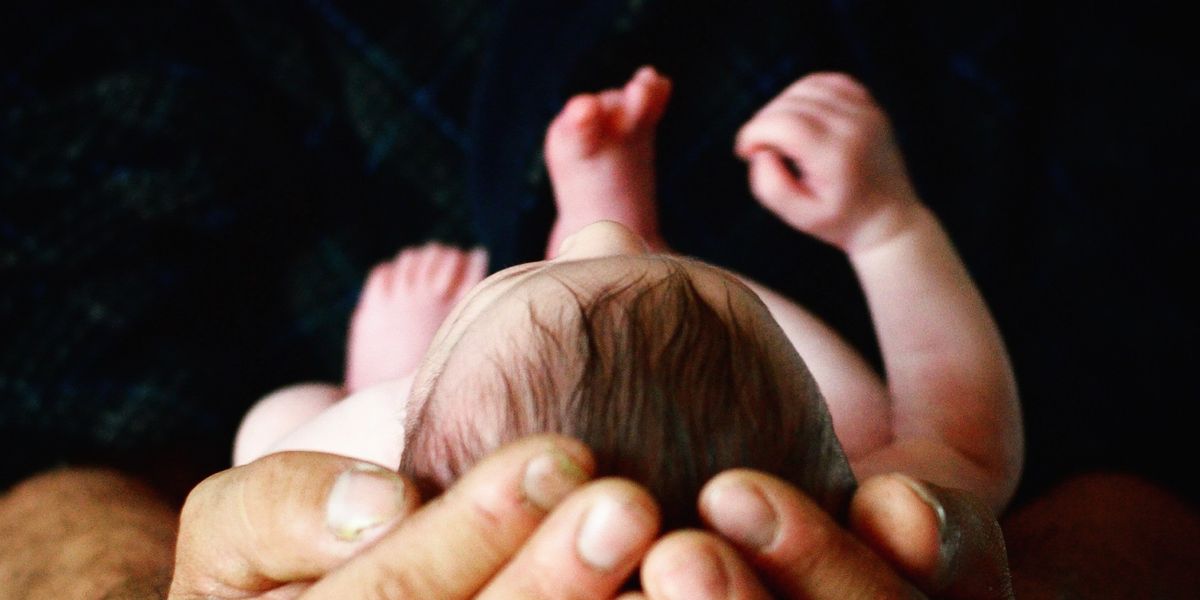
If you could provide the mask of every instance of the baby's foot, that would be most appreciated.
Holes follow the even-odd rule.
[[[367,280],[351,322],[347,353],[346,386],[352,392],[383,381],[402,377],[415,370],[442,322],[461,297],[485,276],[487,257],[483,250],[468,252],[438,244],[428,244],[420,247],[404,249],[394,260],[375,266]]]
[[[899,234],[910,222],[918,203],[886,115],[862,85],[847,75],[835,73],[816,73],[797,81],[759,111],[738,133],[736,153],[749,162],[751,189],[762,204],[792,226],[851,253],[870,248]]]
[[[612,220],[624,225],[643,237],[653,250],[665,248],[658,226],[655,197],[654,148],[656,127],[664,112],[670,93],[670,82],[649,67],[642,67],[623,88],[576,96],[569,101],[547,129],[544,153],[555,195],[558,217],[548,240],[547,257],[554,257],[562,240],[591,223],[601,220]]]

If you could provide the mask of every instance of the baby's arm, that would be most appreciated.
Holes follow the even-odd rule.
[[[890,413],[887,389],[877,373],[836,331],[790,299],[740,274],[739,279],[757,294],[804,361],[826,400],[839,442],[849,457],[864,455],[891,440]]]
[[[926,208],[917,206],[910,223],[891,238],[847,253],[864,288],[880,342],[892,405],[894,442],[857,460],[856,469],[862,476],[899,469],[918,477],[976,491],[999,511],[1012,495],[1020,473],[1023,449],[1017,389],[1004,344],[983,300],[936,218]]]
[[[274,451],[305,450],[332,452],[390,466],[398,461],[403,426],[397,419],[403,410],[413,375],[437,330],[457,302],[485,276],[487,257],[481,249],[469,252],[434,243],[403,249],[394,259],[377,265],[368,277],[352,320],[347,353],[346,383],[344,387],[327,384],[303,384],[284,388],[259,401],[243,420],[235,443],[234,464],[241,465]]]
[[[886,118],[863,87],[846,75],[818,74],[801,79],[758,113],[740,132],[736,151],[750,162],[752,189],[763,204],[791,225],[846,251],[865,291],[880,342],[887,378],[885,405],[866,415],[889,414],[890,435],[871,448],[846,448],[859,478],[886,471],[899,471],[940,484],[967,489],[985,497],[997,511],[1005,505],[1016,486],[1022,459],[1022,435],[1016,386],[1003,341],[979,293],[937,219],[916,199]],[[798,178],[786,161],[800,168]]]

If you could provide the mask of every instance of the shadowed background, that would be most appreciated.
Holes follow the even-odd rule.
[[[80,8],[67,3],[20,3],[0,9],[0,460],[0,486],[55,464],[113,464],[184,488],[227,464],[235,424],[254,399],[287,382],[340,379],[347,320],[368,267],[404,246],[431,238],[490,247],[495,268],[537,257],[553,214],[539,147],[544,127],[570,94],[620,84],[641,64],[653,64],[675,81],[675,93],[660,133],[659,184],[666,237],[681,250],[749,274],[788,293],[824,317],[875,360],[870,324],[853,276],[841,255],[785,228],[753,202],[732,149],[733,133],[754,111],[792,81],[811,70],[843,69],[865,81],[892,117],[919,193],[944,221],[1001,325],[1018,371],[1030,441],[1024,497],[1075,471],[1098,468],[1135,470],[1195,499],[1179,460],[1193,455],[1183,411],[1200,393],[1195,377],[1197,318],[1186,286],[1195,275],[1195,155],[1200,87],[1180,20],[1144,4],[1119,10],[988,1],[917,9],[886,2],[747,2],[718,6],[673,0],[568,3],[548,0],[189,2],[176,0]]]

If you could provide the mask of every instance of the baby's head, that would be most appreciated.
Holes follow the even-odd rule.
[[[726,272],[693,260],[647,254],[640,238],[615,223],[594,223],[567,241],[556,260],[523,265],[495,274],[474,289],[442,326],[417,374],[408,406],[402,472],[443,488],[498,446],[532,433],[557,432],[580,439],[594,451],[598,474],[627,477],[646,485],[660,501],[666,528],[698,524],[694,502],[703,483],[722,470],[741,466],[772,473],[796,483],[835,515],[843,511],[854,483],[818,389],[800,357],[756,295]]]

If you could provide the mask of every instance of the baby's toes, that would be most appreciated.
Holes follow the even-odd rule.
[[[479,247],[464,254],[464,261],[463,268],[455,283],[455,300],[460,299],[471,289],[485,278],[487,269],[488,257],[486,250]]]
[[[580,158],[589,156],[597,151],[602,143],[604,130],[604,106],[600,96],[588,94],[573,97],[554,120],[548,130],[545,153],[550,161],[560,158]]]
[[[419,286],[422,279],[429,252],[428,245],[404,248],[394,259],[395,269],[395,275],[391,280],[390,293],[395,294],[404,293],[409,289]]]
[[[403,293],[412,296],[437,297],[444,295],[446,288],[445,274],[452,249],[437,243],[428,243],[412,251],[414,258],[414,268],[404,283],[397,287],[397,293]]]
[[[449,299],[457,294],[457,287],[468,262],[467,253],[459,249],[445,246],[441,246],[429,273],[430,283],[437,291],[442,298]]]
[[[392,282],[396,269],[392,261],[377,264],[372,268],[360,293],[357,311],[361,311],[366,307],[385,301],[391,290]]]
[[[623,91],[625,128],[629,131],[641,131],[654,128],[662,117],[670,96],[671,84],[668,79],[660,75],[651,67],[646,66],[640,69],[626,85]]]

